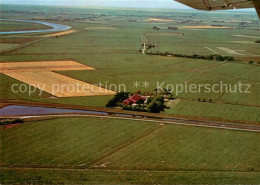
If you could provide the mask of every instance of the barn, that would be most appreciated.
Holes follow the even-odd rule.
[[[146,98],[138,94],[136,94],[127,99],[123,101],[123,104],[127,105],[136,104],[138,102],[145,102],[146,100]]]

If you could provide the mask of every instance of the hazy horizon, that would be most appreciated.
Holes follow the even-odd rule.
[[[69,6],[90,7],[98,7],[119,8],[133,8],[154,9],[178,9],[189,10],[193,10],[193,9],[187,6],[177,2],[173,0],[76,0],[72,1],[68,0],[54,0],[56,1],[50,0],[26,0],[28,1],[20,0],[1,0],[0,4],[4,4],[25,5],[40,5],[61,6]],[[250,8],[252,9],[244,9],[244,11],[254,11],[254,9]]]
[[[179,3],[172,0],[76,0],[72,1],[68,0],[55,0],[57,1],[49,0],[35,0],[31,1],[17,0],[1,0],[1,4],[11,4],[32,5],[43,5],[64,6],[75,6],[96,7],[111,7],[138,8],[146,8],[151,9],[149,8],[164,9],[168,8],[177,9],[192,9],[189,7]]]

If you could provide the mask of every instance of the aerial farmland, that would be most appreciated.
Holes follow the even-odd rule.
[[[1,5],[0,13],[0,135],[0,184],[120,184],[260,184],[260,151],[259,147],[260,117],[260,77],[260,22],[255,12],[206,12],[191,10],[179,10],[96,8],[19,5]],[[138,94],[143,101],[136,100],[133,104],[123,104],[124,100],[131,98]],[[48,113],[47,109],[56,109],[55,113]],[[160,110],[153,107],[160,104]],[[20,107],[28,112],[19,111]]]

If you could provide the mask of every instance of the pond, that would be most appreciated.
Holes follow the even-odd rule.
[[[52,114],[71,113],[78,113],[91,114],[104,115],[108,115],[108,113],[100,111],[96,111],[80,110],[75,109],[59,108],[42,107],[38,106],[33,106],[15,105],[8,105],[10,106],[6,106],[0,109],[0,116],[20,116],[39,115]]]

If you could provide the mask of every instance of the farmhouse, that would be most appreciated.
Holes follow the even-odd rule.
[[[139,102],[145,102],[146,100],[146,98],[138,94],[136,94],[127,99],[123,101],[123,104],[128,105],[135,104]]]

